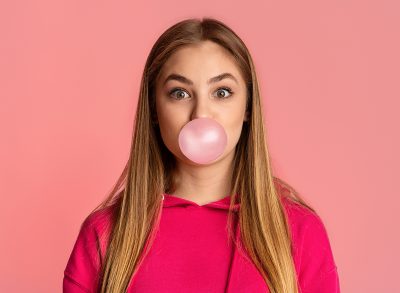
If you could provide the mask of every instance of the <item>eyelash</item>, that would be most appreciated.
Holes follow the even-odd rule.
[[[226,90],[230,95],[227,97],[223,97],[219,99],[227,99],[233,95],[231,94],[235,93],[228,87],[221,87],[216,91],[221,90]],[[176,91],[182,91],[187,92],[184,89],[180,88],[173,88],[170,92],[169,90],[169,95],[170,95]],[[173,98],[177,100],[181,100],[184,98],[179,99],[177,98]]]

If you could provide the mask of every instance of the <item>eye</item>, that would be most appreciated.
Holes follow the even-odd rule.
[[[230,88],[224,87],[223,88],[219,88],[217,92],[221,92],[220,89],[221,90],[222,90],[223,95],[219,97],[221,97],[221,99],[225,99],[229,97],[229,96],[233,94],[232,90]],[[224,93],[224,92],[223,91],[227,92],[229,94]]]
[[[229,96],[233,94],[233,92],[230,88],[226,87],[222,87],[217,90],[217,95],[219,99],[225,99],[229,97]],[[184,93],[188,93],[186,91],[180,88],[173,88],[169,93],[169,95],[171,95],[175,93],[179,93],[173,98],[180,100],[184,98],[186,98],[185,97]],[[218,94],[218,93],[222,93],[222,95],[220,94]]]
[[[178,95],[178,97],[173,97],[176,99],[180,100],[185,97],[181,97],[184,96],[184,92],[185,93],[187,92],[180,88],[176,88],[172,89],[169,93],[169,95],[171,95],[176,92],[180,93]],[[183,92],[183,95],[182,94]]]

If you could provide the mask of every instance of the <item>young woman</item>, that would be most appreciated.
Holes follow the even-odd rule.
[[[339,292],[339,279],[328,236],[321,218],[289,185],[272,175],[262,112],[262,103],[254,65],[249,52],[242,40],[226,25],[214,18],[184,20],[167,29],[155,43],[147,59],[142,77],[129,161],[111,193],[84,221],[64,272],[63,292],[277,292],[281,293],[304,292]]]

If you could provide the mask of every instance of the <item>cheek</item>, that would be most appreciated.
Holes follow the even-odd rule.
[[[159,116],[158,121],[159,119],[159,126],[161,135],[165,145],[171,150],[172,149],[176,149],[178,145],[178,138],[182,123],[180,123],[180,119],[178,119],[177,115],[173,113],[169,113],[168,111],[162,111]]]
[[[185,122],[184,116],[178,111],[169,110],[168,108],[164,108],[159,114],[160,127],[161,127],[167,131],[171,132],[175,132],[180,130],[179,129]]]
[[[234,120],[233,118],[226,121],[223,124],[223,125],[228,137],[227,148],[228,152],[233,149],[236,145],[240,137],[242,129],[242,125],[241,120],[236,118]]]
[[[231,143],[234,147],[237,144],[241,135],[242,129],[242,123],[237,123],[232,127],[230,131],[231,138],[230,145]]]

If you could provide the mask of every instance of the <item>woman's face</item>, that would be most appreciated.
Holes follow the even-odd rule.
[[[191,120],[202,117],[211,118],[217,121],[223,126],[227,135],[227,145],[223,153],[216,161],[223,159],[234,151],[242,130],[243,122],[248,120],[248,113],[246,113],[246,85],[233,58],[226,49],[210,41],[204,41],[197,45],[191,45],[180,48],[169,58],[162,68],[156,82],[156,112],[161,135],[165,145],[175,156],[180,161],[195,164],[184,156],[179,147],[178,138],[181,129]]]

